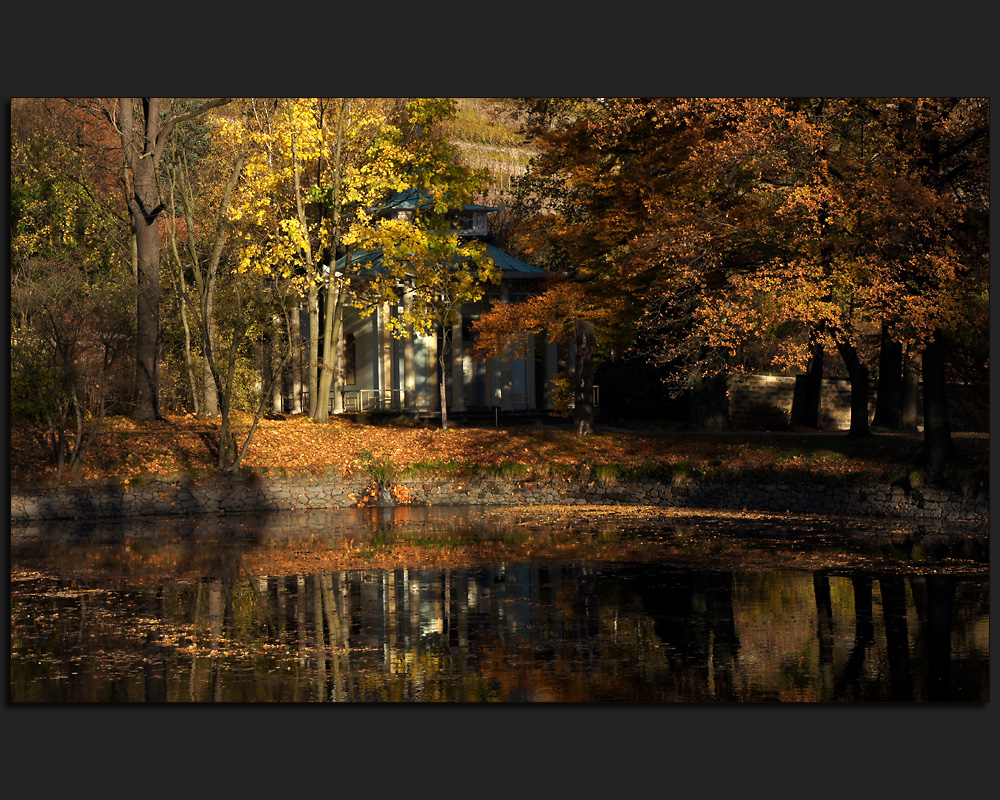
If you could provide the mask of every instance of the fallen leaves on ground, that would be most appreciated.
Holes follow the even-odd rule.
[[[883,474],[920,454],[921,435],[878,437],[869,449],[859,454],[845,447],[846,435],[839,433],[785,436],[738,433],[673,432],[669,433],[605,432],[579,437],[568,430],[541,425],[506,428],[440,428],[411,422],[397,425],[365,425],[340,417],[321,424],[301,415],[286,418],[261,420],[242,466],[248,469],[322,475],[336,472],[349,477],[363,472],[363,454],[369,453],[380,461],[387,460],[398,471],[421,464],[426,471],[521,467],[523,474],[548,474],[553,471],[573,472],[608,465],[619,471],[666,467],[704,473],[712,470],[789,472],[833,476],[863,473]],[[214,471],[219,422],[187,415],[169,415],[160,421],[138,422],[122,416],[108,419],[73,479],[78,480],[125,480],[139,475],[168,476],[183,473],[205,474]],[[11,479],[13,483],[53,480],[56,473],[39,444],[37,432],[24,425],[11,425],[10,438]],[[243,441],[252,421],[248,415],[235,415],[234,428],[238,443]],[[988,454],[988,437],[973,441],[976,453]]]

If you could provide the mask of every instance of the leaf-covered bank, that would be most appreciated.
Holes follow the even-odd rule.
[[[474,474],[510,477],[580,475],[608,481],[648,476],[662,479],[735,477],[919,486],[925,479],[918,465],[923,442],[920,434],[877,434],[858,440],[841,433],[773,433],[643,432],[614,429],[581,438],[562,426],[538,425],[511,427],[466,427],[443,431],[438,427],[402,421],[391,424],[361,424],[342,416],[322,424],[297,416],[262,420],[244,463],[244,471],[268,477],[324,475],[365,476],[375,465],[386,477],[447,476]],[[169,416],[162,420],[141,422],[122,417],[110,418],[69,483],[148,481],[159,478],[195,481],[214,477],[220,423],[191,416]],[[37,442],[38,431],[19,425],[10,430],[10,471],[12,488],[58,484]],[[952,488],[975,491],[989,486],[989,434],[956,435],[967,462],[951,475]],[[236,416],[235,427],[249,426],[251,419]]]

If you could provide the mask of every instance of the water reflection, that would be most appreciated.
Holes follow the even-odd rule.
[[[987,539],[955,533],[864,524],[866,531],[803,520],[687,519],[682,523],[491,520],[475,510],[379,510],[290,516],[23,527],[12,530],[11,699],[15,702],[413,702],[550,701],[567,702],[986,702],[989,698],[989,592]],[[281,567],[311,564],[319,568],[285,571]]]

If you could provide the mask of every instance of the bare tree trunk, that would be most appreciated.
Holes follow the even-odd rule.
[[[448,405],[446,383],[446,357],[445,352],[447,348],[447,333],[445,328],[442,333],[442,341],[438,356],[439,384],[441,424],[443,430],[448,430],[448,418],[447,411]]]
[[[319,292],[317,263],[307,234],[302,245],[304,266],[310,280],[307,290],[307,298],[309,333],[308,338],[308,360],[307,375],[309,398],[308,412],[310,417],[316,419],[320,402],[319,393]],[[296,130],[290,104],[287,109],[291,134],[292,172],[297,219],[302,231],[307,232],[309,228],[301,186],[301,168],[298,152]]]
[[[577,321],[576,344],[575,402],[574,429],[578,435],[588,435],[593,433],[594,414],[593,395],[593,357],[595,345],[595,328],[593,323],[588,321]]]
[[[161,122],[161,102],[159,98],[120,98],[117,121],[127,167],[131,180],[127,202],[135,234],[136,254],[137,307],[135,397],[134,420],[160,419],[159,393],[160,305],[160,236],[158,224],[159,217],[165,206],[160,199],[156,169],[175,125],[225,103],[227,99],[208,101],[192,111],[177,115]],[[106,115],[115,123],[113,113],[106,109]],[[141,109],[141,120],[136,119],[136,109]]]
[[[810,344],[811,357],[805,374],[796,380],[801,382],[802,390],[801,394],[797,393],[793,401],[792,422],[809,428],[817,429],[821,426],[819,414],[821,405],[824,356],[823,345],[817,341]]]
[[[902,370],[901,426],[902,431],[918,431],[920,379],[920,369],[914,356],[906,354],[903,361]]]
[[[149,216],[143,209],[150,204],[159,205],[154,182],[151,199],[145,202],[134,200],[131,205],[136,208],[137,222],[138,273],[137,284],[136,372],[135,407],[131,416],[138,420],[150,420],[160,418],[159,404],[160,292],[159,248],[160,238],[156,216]]]
[[[160,130],[160,102],[158,98],[141,98],[142,120],[136,120],[134,103],[139,98],[120,98],[119,125],[126,161],[132,177],[128,205],[135,233],[137,302],[135,401],[132,417],[141,421],[159,418],[159,304],[160,300],[159,267],[160,236],[157,218],[164,207],[160,201],[156,176],[155,144]]]
[[[308,350],[308,365],[307,374],[309,397],[308,415],[315,420],[318,414],[319,402],[318,384],[319,380],[319,339],[318,335],[319,323],[319,306],[318,287],[312,284],[308,287],[308,323],[309,327]]]
[[[210,346],[202,346],[205,354],[204,377],[204,391],[203,414],[208,417],[219,417],[220,409],[217,387],[209,363],[209,352],[216,353],[218,348],[218,341],[214,321],[214,292],[207,292],[203,299],[203,311],[207,327],[207,336],[210,340]]]
[[[902,404],[903,388],[902,384],[903,354],[902,343],[892,340],[888,331],[888,324],[883,320],[882,327],[878,384],[875,413],[871,425],[897,431],[902,429]]]
[[[333,285],[333,280],[331,276],[331,285],[327,290],[324,327],[322,367],[318,382],[316,414],[312,416],[319,421],[325,421],[329,417],[331,389],[336,372],[337,364],[337,350],[336,343],[339,337],[342,320],[340,309],[343,303],[342,291]]]
[[[334,173],[333,234],[328,256],[328,273],[326,277],[325,310],[323,345],[323,360],[322,373],[318,380],[316,413],[312,415],[316,420],[324,421],[328,419],[330,407],[330,393],[337,365],[336,344],[340,334],[341,315],[340,310],[343,300],[343,293],[335,273],[338,247],[340,243],[340,192],[343,172],[341,161],[341,154],[344,126],[349,105],[349,99],[343,98],[340,105],[336,142],[334,152]],[[349,269],[350,252],[348,252],[347,262]]]
[[[200,412],[201,404],[201,394],[195,377],[191,339],[192,339],[188,317],[187,302],[184,297],[188,294],[184,268],[177,239],[176,225],[170,225],[168,229],[170,233],[170,240],[177,268],[177,278],[175,284],[175,290],[178,296],[179,312],[184,333],[184,365],[190,388],[193,411],[197,416]],[[175,184],[172,176],[170,191],[172,216],[176,216],[174,205]]]
[[[184,330],[184,350],[185,370],[188,378],[192,399],[193,411],[195,415],[199,415],[201,407],[201,400],[197,382],[194,374],[193,359],[190,328],[187,320],[185,304],[182,300],[180,304],[182,321]]]
[[[852,437],[860,437],[870,435],[868,412],[869,368],[861,361],[854,346],[843,342],[838,342],[837,347],[848,371],[851,387],[851,419],[848,435]]]
[[[945,362],[945,344],[940,330],[935,330],[932,340],[923,353],[924,444],[922,460],[932,482],[939,482],[943,477],[947,466],[956,458],[957,452],[951,436],[947,405]]]

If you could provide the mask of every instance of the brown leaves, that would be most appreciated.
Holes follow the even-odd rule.
[[[843,453],[844,439],[840,434],[789,435],[776,439],[747,434],[675,433],[600,433],[585,437],[574,436],[567,428],[456,428],[446,431],[413,423],[387,426],[357,424],[343,417],[319,424],[303,416],[282,420],[262,420],[245,462],[247,468],[275,474],[334,474],[370,481],[362,456],[367,451],[378,463],[388,460],[397,472],[415,465],[450,474],[467,469],[500,472],[511,464],[520,467],[510,474],[547,475],[556,472],[585,474],[602,464],[624,470],[685,464],[706,473],[716,469],[808,473],[829,476],[847,475],[864,469],[882,473],[906,461],[905,448],[920,449],[903,438],[874,441],[869,453]],[[126,480],[141,474],[167,477],[177,473],[214,474],[215,460],[210,447],[218,436],[218,422],[186,416],[171,416],[160,422],[136,422],[121,417],[109,420],[94,449],[87,454],[77,477],[86,480]],[[53,478],[52,471],[40,458],[29,427],[13,426],[10,433],[11,480],[15,484]],[[237,437],[243,435],[251,419],[236,416]]]

